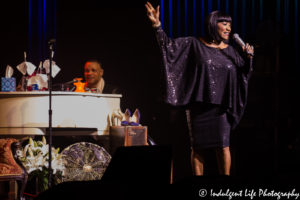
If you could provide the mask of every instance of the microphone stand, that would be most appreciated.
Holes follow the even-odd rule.
[[[48,187],[49,189],[52,185],[52,174],[53,172],[51,164],[52,158],[52,61],[54,53],[53,48],[55,41],[56,40],[52,39],[48,42],[49,48],[49,68],[48,83],[49,83],[48,87],[49,93],[49,126],[49,148],[48,152],[49,158],[48,171],[49,175],[48,180]]]

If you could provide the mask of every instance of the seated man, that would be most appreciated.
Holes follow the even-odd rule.
[[[94,60],[90,60],[86,61],[84,68],[84,75],[86,82],[86,83],[85,87],[90,89],[93,92],[99,93],[114,94],[119,94],[120,92],[118,88],[108,84],[104,82],[103,75],[104,71],[102,67],[102,65],[98,60],[92,59]]]

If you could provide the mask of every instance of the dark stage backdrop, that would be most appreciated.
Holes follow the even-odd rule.
[[[149,126],[149,134],[160,144],[173,144],[174,163],[176,164],[174,178],[178,179],[191,174],[189,163],[189,143],[183,108],[175,108],[162,103],[163,83],[162,79],[160,54],[152,28],[146,16],[144,5],[146,1],[114,1],[108,2],[86,0],[82,1],[28,0],[17,2],[6,2],[0,8],[1,43],[0,72],[3,77],[7,63],[15,68],[23,59],[23,52],[26,51],[28,55],[27,60],[37,65],[43,60],[48,58],[47,42],[51,37],[56,39],[54,60],[62,70],[52,82],[59,83],[70,81],[75,77],[83,77],[83,67],[85,60],[92,58],[98,59],[103,63],[105,81],[121,87],[123,96],[122,101],[122,109],[129,108],[133,111],[138,107],[141,111],[142,124]],[[250,83],[248,105],[243,119],[240,125],[232,134],[233,174],[241,176],[246,175],[277,175],[285,177],[299,176],[299,131],[295,130],[299,119],[297,78],[299,73],[299,4],[297,0],[172,0],[151,0],[152,5],[161,5],[162,21],[163,28],[170,37],[191,36],[200,37],[203,33],[203,19],[210,11],[219,9],[230,14],[233,18],[233,32],[239,33],[242,38],[255,46],[254,74]],[[19,79],[22,75],[16,71],[15,76]]]

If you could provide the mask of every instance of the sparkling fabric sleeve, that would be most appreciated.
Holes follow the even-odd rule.
[[[189,103],[193,90],[196,81],[195,64],[193,64],[194,60],[192,55],[193,51],[192,47],[193,41],[193,37],[184,37],[173,39],[168,37],[161,27],[156,28],[156,35],[159,46],[162,54],[162,58],[164,66],[166,86],[165,102],[174,105],[184,105]]]
[[[235,57],[236,58],[235,62],[237,65],[237,85],[236,98],[235,103],[232,108],[229,109],[229,113],[232,117],[232,121],[231,123],[232,129],[235,129],[238,124],[243,116],[246,107],[248,96],[248,87],[249,81],[253,71],[253,58],[247,58],[247,56],[243,55],[242,56],[236,51],[234,51]]]

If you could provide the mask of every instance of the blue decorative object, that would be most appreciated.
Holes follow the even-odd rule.
[[[9,78],[1,77],[1,91],[5,92],[16,91],[16,79],[13,77]]]

